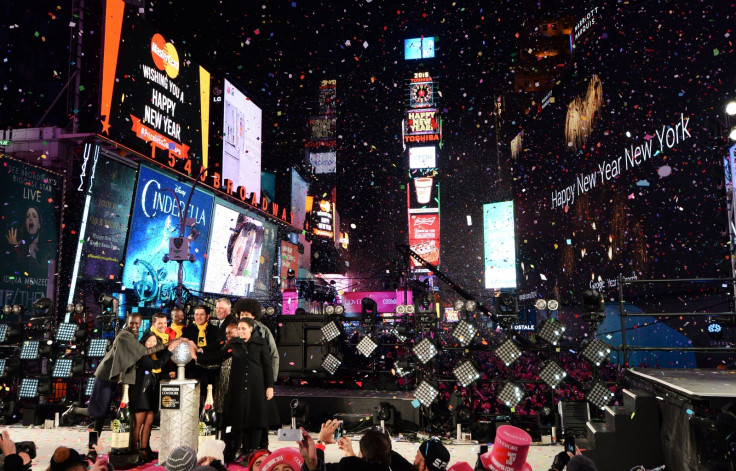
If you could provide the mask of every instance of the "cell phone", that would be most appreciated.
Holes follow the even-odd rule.
[[[302,437],[301,430],[297,429],[286,429],[280,428],[277,432],[277,439],[280,441],[301,441]]]
[[[334,437],[333,437],[335,441],[339,440],[339,438],[345,435],[345,432],[342,426],[342,421],[339,426],[336,429],[334,433]]]
[[[88,450],[92,450],[94,445],[97,445],[98,441],[98,435],[96,431],[90,431],[89,433],[88,446]]]
[[[566,436],[564,440],[564,450],[573,454],[574,456],[575,452],[575,444],[574,437],[570,436]]]

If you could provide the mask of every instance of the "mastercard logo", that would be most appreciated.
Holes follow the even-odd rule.
[[[151,53],[155,66],[160,70],[165,71],[168,76],[173,79],[177,77],[179,73],[179,59],[178,54],[173,44],[166,42],[162,35],[157,33],[152,37],[151,44]]]

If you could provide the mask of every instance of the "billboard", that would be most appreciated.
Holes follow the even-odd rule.
[[[136,9],[127,7],[123,0],[106,0],[102,78],[100,95],[101,135],[120,143],[156,161],[188,174],[198,171],[200,165],[207,166],[209,137],[210,74],[194,62],[184,59],[186,53],[140,18]]]
[[[86,191],[79,245],[80,252],[78,276],[84,279],[100,281],[120,281],[126,240],[130,219],[130,212],[135,186],[136,170],[104,155],[99,155],[99,147],[95,146],[88,153],[86,148],[83,156],[82,175],[76,180],[78,184],[77,191]]]
[[[419,171],[412,172],[407,191],[407,195],[408,207],[415,212],[435,212],[439,209],[440,193],[440,188],[438,176],[436,171]]]
[[[324,152],[308,152],[309,156],[309,163],[312,167],[314,174],[321,174],[336,173],[336,151],[326,151]]]
[[[0,240],[3,248],[0,266],[0,296],[2,305],[22,305],[30,313],[33,302],[40,298],[47,297],[54,298],[54,284],[57,267],[61,210],[63,206],[63,180],[61,176],[43,169],[25,164],[2,156],[0,160],[0,186],[3,190],[0,196],[0,205],[3,209],[0,224],[3,236]]]
[[[334,226],[335,222],[335,210],[334,205],[330,200],[312,197],[307,198],[306,210],[310,215],[310,225],[312,232],[316,235],[334,239],[335,234],[335,230]]]
[[[438,211],[430,212],[413,213],[411,209],[409,212],[409,244],[410,248],[425,260],[433,265],[438,266],[440,261],[440,217]],[[411,257],[412,268],[421,267],[421,265]]]
[[[292,215],[292,224],[298,229],[303,229],[304,227],[306,211],[306,202],[309,185],[299,174],[295,169],[291,169],[291,206],[290,211]]]
[[[271,268],[274,262],[275,252],[276,226],[251,212],[226,203],[218,199],[214,207],[213,228],[208,251],[208,259],[205,274],[203,291],[240,296],[269,296],[272,279]]]
[[[484,263],[485,289],[516,288],[516,266],[514,224],[514,209],[513,200],[483,205],[484,237]]]
[[[405,60],[409,60],[433,58],[435,57],[435,37],[420,37],[418,38],[404,39],[404,50]]]
[[[409,90],[409,108],[422,108],[433,107],[435,103],[435,85],[432,78],[427,72],[419,72],[414,74],[410,81]]]
[[[262,124],[262,110],[247,95],[238,90],[230,81],[224,79],[224,108],[222,136],[223,140],[222,177],[232,181],[233,188],[245,187],[246,194],[255,193],[260,199],[261,191],[261,162]]]
[[[123,275],[123,287],[132,288],[140,301],[156,306],[168,303],[176,298],[176,293],[178,266],[176,262],[163,262],[163,256],[169,253],[169,241],[180,234],[180,218],[191,190],[191,184],[181,182],[149,167],[141,166],[131,224],[132,229],[129,238]],[[192,219],[198,236],[190,240],[189,251],[196,257],[194,262],[184,261],[183,286],[192,291],[200,291],[210,228],[213,195],[197,188],[192,196],[186,217]]]
[[[411,147],[408,149],[409,159],[409,169],[419,169],[436,168],[436,150],[435,146],[420,146],[416,147]]]
[[[280,276],[282,288],[287,288],[287,278],[289,270],[293,271],[295,278],[298,274],[299,270],[299,260],[298,245],[285,241],[281,241],[280,255],[281,253],[280,262]]]
[[[359,315],[361,312],[363,298],[369,298],[377,302],[378,313],[394,313],[397,305],[413,304],[412,291],[404,291],[398,290],[396,291],[378,291],[354,292],[346,291],[339,294],[339,301],[345,309],[345,314],[351,316]]]

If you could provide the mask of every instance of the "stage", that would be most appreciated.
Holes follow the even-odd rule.
[[[52,454],[56,447],[63,445],[71,447],[81,452],[86,450],[88,436],[87,427],[77,427],[50,429],[29,428],[18,425],[12,425],[7,428],[12,440],[16,441],[33,440],[38,447],[37,458],[32,464],[33,470],[41,471],[47,468]],[[563,450],[561,445],[530,446],[528,461],[534,470],[547,470],[551,464],[556,454]],[[475,463],[478,445],[456,445],[448,444],[447,447],[451,454],[450,466],[458,461],[467,461],[472,467]],[[393,448],[412,462],[420,443],[405,441],[392,436]],[[328,462],[337,462],[343,456],[336,445],[327,445],[326,450],[326,457]],[[271,452],[285,445],[283,442],[278,442],[273,431],[269,436]],[[151,446],[154,450],[158,450],[160,439],[160,430],[155,429],[152,434]],[[107,428],[102,434],[100,442],[106,450],[109,450],[110,433]],[[359,436],[355,436],[353,446],[357,453]],[[236,471],[244,468],[232,464],[229,469]],[[138,469],[151,468],[150,464]],[[289,446],[297,446],[293,443],[285,443]],[[311,434],[316,438],[316,430]],[[1,426],[0,430],[7,429]]]

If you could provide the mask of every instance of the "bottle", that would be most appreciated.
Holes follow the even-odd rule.
[[[203,441],[211,439],[216,439],[216,414],[214,409],[213,392],[213,385],[207,385],[207,394],[203,410],[201,411],[198,427],[198,439],[199,447],[201,448]]]
[[[123,384],[123,394],[119,408],[111,424],[112,435],[111,444],[111,453],[116,454],[127,453],[130,449],[130,432],[132,428],[131,415],[129,405],[128,389],[130,385]]]

